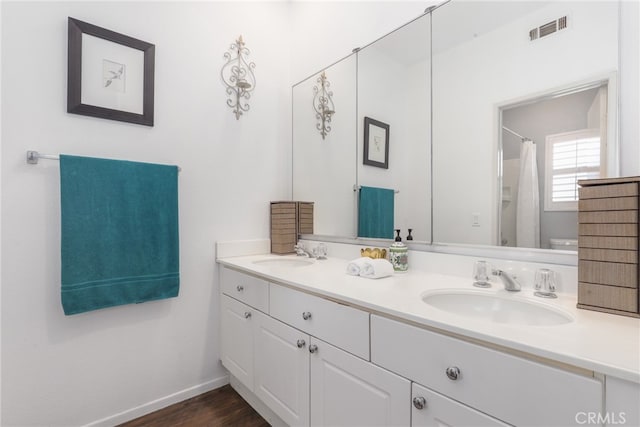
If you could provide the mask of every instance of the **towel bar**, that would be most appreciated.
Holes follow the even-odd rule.
[[[353,190],[354,192],[361,189],[361,186],[354,185],[353,188]],[[394,193],[397,194],[401,191],[398,190],[394,190]]]
[[[59,160],[59,155],[41,154],[37,151],[29,150],[26,154],[26,162],[29,164],[38,164],[39,159],[58,160]],[[178,166],[178,171],[180,172],[181,171],[181,167]]]

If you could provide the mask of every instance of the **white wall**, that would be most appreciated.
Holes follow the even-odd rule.
[[[268,202],[291,197],[291,85],[350,52],[351,48],[369,42],[421,13],[426,6],[423,2],[379,3],[192,2],[5,2],[1,2],[2,78],[1,182],[2,186],[2,425],[111,425],[225,382],[225,373],[218,361],[218,304],[214,241],[269,237]],[[50,154],[65,153],[180,165],[181,292],[175,299],[112,308],[68,317],[63,316],[59,299],[59,208],[58,163],[44,160],[37,166],[25,164],[25,152],[31,149]],[[69,16],[156,44],[155,127],[149,127],[66,114],[67,20]],[[230,111],[219,75],[224,53],[239,34],[243,35],[255,61],[257,84],[248,113],[237,121]]]
[[[218,361],[218,304],[214,241],[268,237],[268,201],[290,197],[290,94],[287,3],[192,3],[2,2],[2,352],[2,425],[30,425],[73,426],[92,422],[178,393],[179,397],[224,383],[227,375]],[[43,159],[38,166],[25,164],[25,151],[31,149],[50,154],[62,153],[177,164],[182,168],[179,179],[181,288],[179,298],[107,309],[68,317],[63,315],[60,303],[60,232],[58,163]],[[155,124],[153,128],[66,113],[67,20],[69,16],[156,44],[155,83]],[[253,55],[258,83],[248,111],[238,122],[226,104],[226,95],[219,78],[224,53],[241,32]],[[107,425],[131,417],[131,413],[108,420]]]

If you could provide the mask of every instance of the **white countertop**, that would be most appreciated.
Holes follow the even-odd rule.
[[[491,289],[481,290],[472,286],[471,279],[415,270],[379,279],[369,279],[345,274],[348,261],[341,259],[314,260],[313,265],[286,268],[254,263],[254,261],[275,258],[281,259],[296,256],[282,256],[267,254],[223,258],[217,260],[220,264],[263,277],[267,280],[340,301],[368,310],[384,314],[450,333],[519,351],[558,362],[640,383],[640,319],[585,310],[576,308],[576,299],[574,295],[558,294],[558,299],[546,300],[533,296],[533,290],[525,288],[519,293],[505,292],[497,281]],[[503,294],[507,297],[525,299],[558,308],[574,317],[574,322],[551,326],[525,326],[491,322],[449,313],[435,308],[423,302],[421,297],[425,292],[437,289],[464,289],[472,291]]]

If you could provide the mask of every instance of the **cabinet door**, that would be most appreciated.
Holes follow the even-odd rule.
[[[412,427],[440,427],[444,426],[453,427],[463,427],[467,426],[482,427],[505,427],[509,426],[487,415],[473,409],[417,384],[413,382],[412,387]]]
[[[253,380],[254,376],[253,359],[253,351],[254,347],[253,340],[253,315],[259,312],[240,302],[225,295],[221,295],[221,360],[223,365],[242,383],[248,388],[253,391]]]
[[[410,397],[411,387],[409,381],[322,341],[312,338],[309,350],[314,352],[311,355],[311,426],[408,426],[410,422]]]
[[[610,426],[620,425],[635,426],[640,426],[640,406],[638,402],[640,402],[640,384],[624,380],[609,376],[606,376],[606,411],[604,415],[605,425]],[[576,416],[582,421],[588,420],[588,414],[582,413]]]
[[[263,402],[290,426],[309,426],[309,353],[307,349],[309,340],[309,336],[281,322],[261,313],[256,313],[255,368],[255,383],[254,392]]]

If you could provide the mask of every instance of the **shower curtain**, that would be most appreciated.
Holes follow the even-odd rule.
[[[516,214],[516,242],[518,247],[539,248],[540,244],[539,196],[539,189],[536,154],[536,145],[531,140],[526,140],[522,142],[520,152],[520,168]]]

